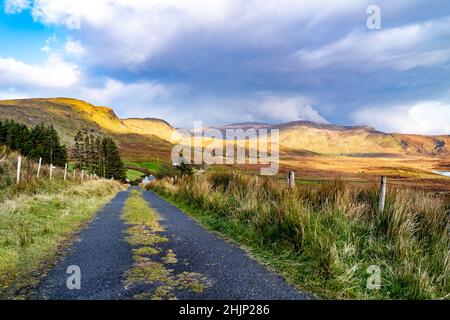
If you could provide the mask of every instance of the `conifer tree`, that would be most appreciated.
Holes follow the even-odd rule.
[[[83,168],[83,164],[84,146],[84,139],[82,131],[80,131],[82,130],[78,131],[74,138],[75,143],[73,148],[72,149],[72,159],[76,161],[75,167],[81,169]]]
[[[2,145],[6,144],[7,135],[7,131],[6,124],[0,121],[0,145]]]
[[[95,141],[96,157],[96,165],[95,172],[98,176],[105,177],[106,174],[105,169],[105,151],[103,147],[102,140],[100,137],[96,137]]]
[[[65,146],[60,144],[60,140],[57,132],[53,126],[51,125],[47,128],[42,124],[37,125],[30,130],[25,125],[17,123],[11,120],[1,123],[0,121],[0,144],[4,144],[13,150],[18,151],[29,159],[38,160],[40,157],[46,165],[51,163],[57,166],[64,166],[67,160],[67,152]]]
[[[107,137],[103,139],[103,145],[105,156],[105,177],[107,178],[111,177],[117,180],[125,180],[126,175],[125,174],[124,165],[121,159],[119,151],[115,143],[111,137]]]

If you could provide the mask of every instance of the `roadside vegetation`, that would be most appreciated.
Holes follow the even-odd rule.
[[[449,207],[445,199],[437,195],[409,189],[389,188],[385,211],[378,213],[378,186],[355,186],[338,180],[321,184],[299,185],[293,190],[289,190],[284,182],[271,179],[224,171],[218,171],[203,175],[159,180],[146,186],[173,202],[195,217],[206,226],[245,246],[252,254],[281,274],[300,289],[324,298],[351,299],[450,299],[450,242],[448,233],[446,211]],[[381,272],[380,289],[369,289],[367,283],[375,284],[372,272],[378,268]]]
[[[49,270],[61,250],[69,244],[72,237],[79,229],[93,217],[96,212],[122,188],[119,183],[108,180],[97,180],[80,183],[57,180],[42,180],[14,186],[14,192],[9,193],[8,197],[0,200],[0,298],[10,298],[19,299],[29,293],[29,288],[39,283],[40,278]]]
[[[64,181],[64,169],[56,168],[52,169],[52,179],[50,179],[49,168],[45,163],[57,164],[55,158],[44,160],[46,156],[55,157],[54,151],[49,152],[49,142],[43,144],[38,148],[33,142],[25,155],[18,152],[23,150],[16,145],[13,152],[9,143],[0,147],[0,299],[10,298],[19,299],[29,297],[32,289],[52,266],[58,256],[71,241],[74,234],[92,218],[97,211],[119,191],[123,188],[121,184],[113,180],[94,180],[86,175],[84,180],[68,172]],[[18,184],[16,180],[19,155],[23,157],[21,177]],[[37,157],[42,157],[43,161],[39,177],[37,177],[37,164],[33,160]],[[25,140],[16,135],[8,135],[9,141],[22,141],[23,145],[27,145]],[[27,131],[26,127],[18,126],[25,136]],[[49,135],[58,141],[57,135]],[[11,122],[8,126],[14,126]]]

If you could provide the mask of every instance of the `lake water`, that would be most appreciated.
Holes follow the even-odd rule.
[[[434,173],[445,176],[450,177],[450,172],[442,171],[434,171]]]

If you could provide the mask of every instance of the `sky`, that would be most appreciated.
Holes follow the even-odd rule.
[[[447,0],[183,0],[0,0],[0,99],[65,96],[82,99],[94,104],[111,106],[120,117],[155,117],[165,119],[175,126],[191,128],[196,120],[212,125],[242,122],[262,122],[274,124],[300,120],[347,125],[369,125],[383,131],[426,134],[450,134],[450,6]],[[368,28],[367,20],[373,18],[372,4],[380,8],[380,28]]]

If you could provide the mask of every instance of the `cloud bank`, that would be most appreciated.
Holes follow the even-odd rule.
[[[446,0],[351,1],[341,0],[223,0],[209,1],[187,0],[116,0],[77,1],[61,0],[5,0],[3,11],[13,17],[28,15],[35,23],[55,32],[41,47],[47,58],[38,63],[3,54],[0,44],[0,97],[22,96],[71,96],[114,107],[121,116],[163,117],[178,126],[191,126],[194,119],[213,124],[244,121],[257,121],[274,123],[301,120],[347,124],[368,124],[383,130],[422,133],[448,133],[447,121],[450,99],[442,93],[450,90],[450,8]],[[371,31],[366,28],[367,7],[373,3],[381,7],[382,30]],[[383,123],[381,113],[393,119],[389,125]],[[380,108],[370,108],[366,106],[391,106]],[[420,118],[414,110],[422,110]]]

